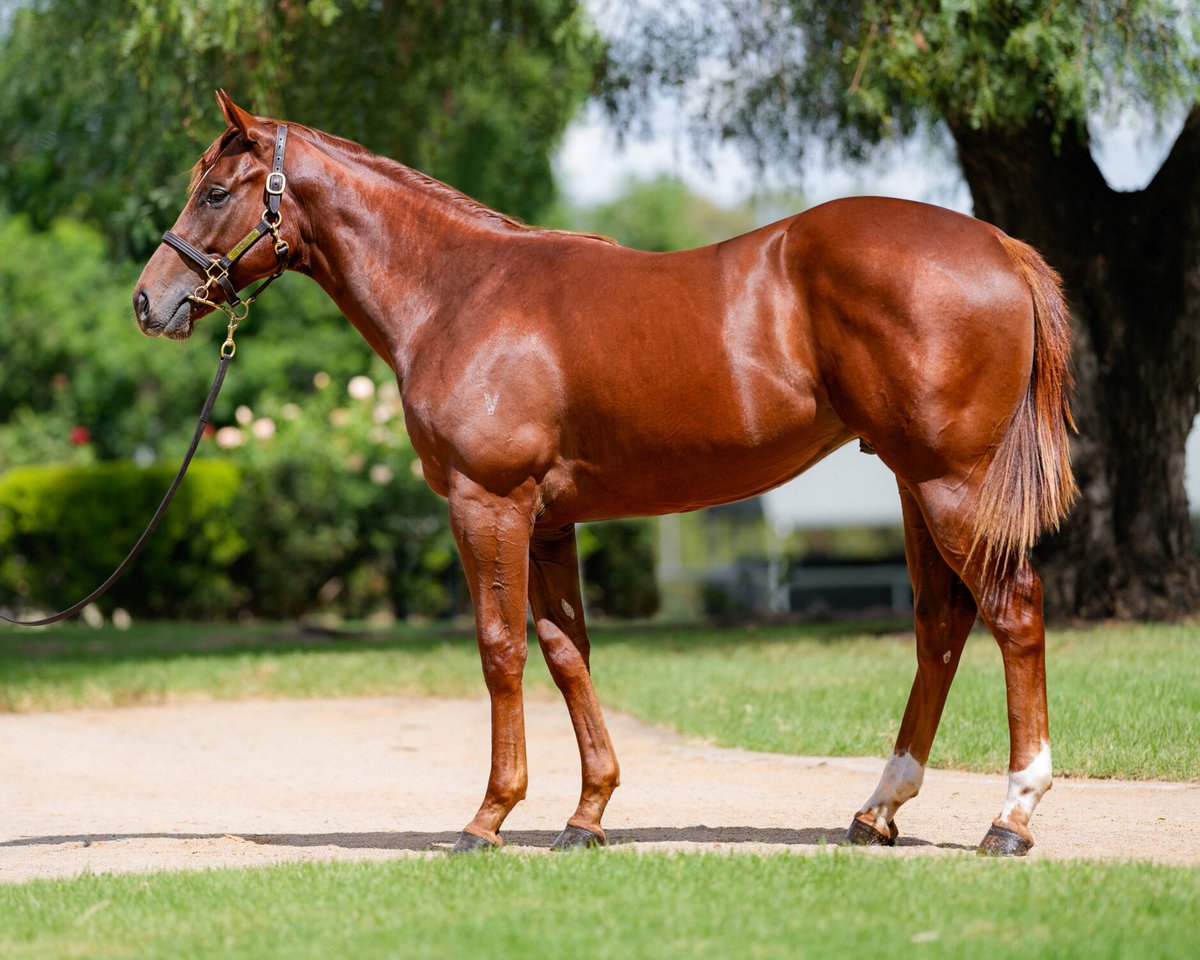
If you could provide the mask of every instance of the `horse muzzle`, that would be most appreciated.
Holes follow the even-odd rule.
[[[146,336],[152,337],[165,336],[170,339],[180,340],[188,338],[193,331],[197,312],[191,300],[186,297],[178,301],[172,311],[165,317],[156,310],[145,290],[137,290],[133,298],[134,314],[139,327]]]

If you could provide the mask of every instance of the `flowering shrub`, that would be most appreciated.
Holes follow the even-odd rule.
[[[245,608],[261,616],[288,617],[316,609],[359,617],[385,609],[398,616],[440,616],[466,602],[444,501],[428,489],[404,429],[398,391],[390,373],[378,363],[371,378],[359,373],[347,382],[320,370],[314,378],[314,392],[282,404],[267,398],[257,410],[247,405],[235,412],[236,425],[219,428],[214,438],[220,456],[239,466],[244,478],[235,512],[250,547],[233,567],[236,580],[255,585]]]

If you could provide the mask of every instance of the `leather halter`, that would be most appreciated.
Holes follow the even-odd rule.
[[[205,281],[187,299],[199,304],[222,310],[228,315],[234,326],[247,315],[249,306],[265,288],[282,274],[287,264],[289,247],[278,231],[282,220],[280,206],[286,183],[283,165],[288,129],[284,123],[277,128],[272,165],[265,184],[266,207],[258,223],[224,255],[206,254],[172,231],[165,232],[161,239],[180,254],[187,263],[204,277]],[[277,269],[244,300],[240,297],[230,278],[231,269],[268,232],[274,239],[274,249],[278,262]],[[213,284],[218,285],[225,296],[225,303],[215,302],[211,299]]]

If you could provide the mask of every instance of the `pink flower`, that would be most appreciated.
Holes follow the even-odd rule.
[[[90,430],[84,426],[76,426],[71,429],[69,437],[70,441],[73,445],[80,446],[88,444],[91,439]]]

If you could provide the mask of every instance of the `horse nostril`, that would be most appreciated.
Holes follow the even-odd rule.
[[[145,291],[138,291],[134,297],[134,307],[136,315],[139,319],[143,320],[148,316],[149,310],[149,300]]]

